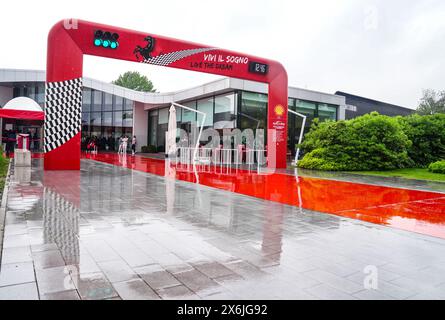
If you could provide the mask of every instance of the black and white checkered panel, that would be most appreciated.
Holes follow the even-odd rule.
[[[55,243],[60,251],[66,263],[70,265],[79,263],[80,250],[79,247],[79,228],[80,210],[73,204],[64,198],[58,193],[45,186],[43,197],[43,239],[45,244],[51,243]]]
[[[76,79],[59,82],[51,82],[47,83],[46,90],[45,118],[44,131],[44,148],[45,152],[49,152],[59,147],[68,141],[81,131],[82,87],[82,77]]]
[[[200,53],[215,50],[218,48],[199,48],[197,49],[190,49],[172,52],[170,53],[160,55],[149,59],[146,59],[142,62],[145,63],[152,64],[162,66],[167,66],[172,63],[187,57]]]

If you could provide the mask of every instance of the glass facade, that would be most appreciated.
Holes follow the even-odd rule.
[[[125,135],[131,138],[133,131],[133,114],[134,102],[121,97],[84,87],[83,92],[82,119],[82,148],[86,148],[86,143],[94,136],[100,150],[117,151],[120,136]],[[267,118],[268,98],[267,94],[243,91],[235,91],[228,93],[185,102],[181,102],[181,104],[206,114],[204,128],[212,127],[217,130],[238,128],[242,130],[249,128],[254,129],[267,129]],[[318,117],[321,121],[330,120],[337,120],[339,106],[293,98],[288,99],[289,108],[307,116],[305,131],[306,133],[309,129],[313,119]],[[153,110],[148,113],[148,144],[157,147],[159,152],[165,151],[165,133],[168,129],[169,107]],[[44,109],[45,83],[21,83],[14,86],[13,91],[14,97],[25,96],[32,98]],[[177,126],[190,133],[192,125],[202,122],[202,116],[194,112],[177,107]],[[302,123],[301,118],[289,114],[288,121],[288,152],[295,154],[295,145],[298,141]]]
[[[92,138],[96,139],[99,150],[117,150],[119,143],[119,139],[121,135],[126,135],[131,138],[133,130],[133,112],[134,102],[124,98],[100,91],[84,87],[82,97],[82,149],[85,149],[88,141]],[[44,110],[45,94],[45,83],[15,84],[13,90],[13,97],[25,96],[35,100]],[[127,148],[131,148],[130,143]]]
[[[185,106],[206,113],[206,119],[204,124],[204,128],[213,128],[217,130],[238,128],[242,130],[250,128],[267,130],[267,120],[268,96],[265,94],[243,91],[238,91],[226,94],[213,96],[208,98],[179,103]],[[337,120],[337,106],[291,98],[289,100],[289,108],[307,116],[307,120],[304,131],[308,131],[313,119],[318,117],[322,121],[330,119]],[[165,133],[168,129],[169,107],[160,109],[156,109],[149,112],[148,121],[148,143],[158,148],[159,153],[165,151]],[[295,154],[295,145],[298,141],[302,123],[301,119],[291,115],[288,118],[288,148],[290,153]],[[188,132],[191,132],[191,124],[202,121],[202,116],[186,109],[177,108],[177,116],[178,126]]]
[[[22,96],[30,98],[37,102],[41,107],[43,109],[44,109],[45,97],[45,84],[43,83],[33,82],[35,83],[22,83],[14,85],[13,90],[13,98],[19,97]]]
[[[185,106],[205,113],[206,117],[204,125],[204,128],[213,128],[219,130],[236,127],[236,109],[237,93],[232,93],[214,96],[203,99],[179,103]],[[159,152],[165,151],[165,133],[168,129],[169,107],[164,108],[153,110],[149,112],[148,123],[148,129],[149,135],[148,139],[149,143],[157,148]],[[182,108],[176,108],[178,127],[188,132],[191,131],[192,124],[195,125],[201,123],[203,117],[195,112]]]
[[[134,102],[121,97],[100,91],[84,88],[83,93],[82,118],[82,149],[86,149],[86,145],[91,139],[95,139],[99,150],[118,151],[119,139],[123,134],[131,138],[133,129],[133,110]],[[127,148],[131,148],[130,143]]]
[[[240,100],[238,116],[238,127],[242,130],[249,128],[254,129],[267,129],[267,113],[268,97],[266,94],[247,92],[241,92],[240,96]]]
[[[290,109],[299,113],[306,116],[306,122],[304,130],[305,134],[309,131],[313,118],[318,118],[322,121],[329,120],[337,120],[337,112],[338,106],[308,101],[298,99],[290,98],[288,102],[289,109]],[[302,122],[302,118],[291,114],[289,114],[288,125],[288,152],[295,156],[295,146],[298,142],[301,130]]]

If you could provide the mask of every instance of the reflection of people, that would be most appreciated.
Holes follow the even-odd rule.
[[[128,141],[128,137],[127,136],[123,136],[122,141],[122,153],[125,154],[126,154],[127,150]]]
[[[136,136],[133,136],[131,148],[132,150],[132,155],[134,155],[136,151],[136,142],[137,144]]]

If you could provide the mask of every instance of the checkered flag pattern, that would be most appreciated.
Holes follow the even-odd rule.
[[[196,54],[209,51],[215,50],[218,48],[200,48],[196,49],[190,49],[172,52],[170,53],[159,55],[159,56],[148,59],[144,59],[143,63],[145,63],[157,65],[162,66],[166,66],[170,65],[170,64],[182,59]]]
[[[50,188],[44,187],[43,208],[43,235],[44,243],[55,243],[60,251],[64,259],[67,264],[78,264],[79,262],[80,251],[79,246],[79,225],[80,213],[79,209],[70,202],[65,199],[59,194],[53,191]]]
[[[59,147],[68,141],[81,131],[82,87],[82,77],[76,79],[59,82],[48,82],[46,88],[45,122],[44,127],[44,146],[45,152],[49,152]]]

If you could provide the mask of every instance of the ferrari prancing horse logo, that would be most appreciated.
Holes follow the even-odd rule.
[[[145,47],[137,46],[133,53],[134,53],[138,61],[140,60],[140,56],[141,56],[146,60],[150,59],[151,57],[152,59],[151,54],[154,49],[155,44],[155,40],[153,37],[149,36],[148,36],[143,39],[147,42],[147,45]]]

